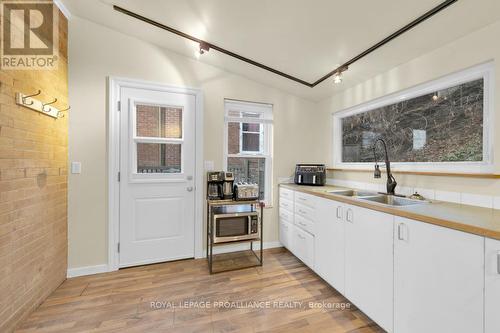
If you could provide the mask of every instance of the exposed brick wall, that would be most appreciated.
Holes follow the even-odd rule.
[[[59,41],[60,55],[58,70],[47,71],[11,70],[0,70],[0,332],[10,332],[55,289],[66,279],[67,265],[67,117],[57,120],[15,104],[15,92],[33,93],[40,89],[43,93],[36,98],[48,102],[54,97],[58,98],[57,107],[62,108],[67,105],[67,22],[64,16],[59,15],[60,35]]]
[[[182,138],[182,109],[178,108],[160,108],[155,106],[139,105],[137,109],[137,135],[145,137],[157,137]],[[181,164],[181,149],[180,145],[170,145],[164,146],[157,144],[143,143],[138,145],[137,151],[138,159],[138,168],[146,172],[158,172],[158,170],[171,167],[180,168]]]

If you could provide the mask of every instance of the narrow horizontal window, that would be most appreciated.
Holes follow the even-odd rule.
[[[462,168],[464,172],[485,172],[492,166],[492,134],[489,122],[491,109],[491,86],[492,72],[491,63],[450,75],[447,77],[369,102],[334,114],[334,166],[342,168],[357,167],[382,159],[381,153],[374,149],[374,142],[380,137],[387,143],[390,160],[402,170],[431,170],[451,168]],[[465,163],[472,168],[467,169]]]

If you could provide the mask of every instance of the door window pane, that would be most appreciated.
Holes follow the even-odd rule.
[[[181,144],[149,143],[137,143],[137,173],[181,173]]]
[[[136,115],[137,119],[136,124],[136,128],[137,136],[142,137],[171,138],[182,138],[182,108],[168,107],[163,107],[148,105],[136,105]]]
[[[259,198],[264,200],[265,188],[265,158],[258,158],[236,157],[228,157],[228,172],[234,172],[235,182],[244,182],[255,183],[259,184]]]

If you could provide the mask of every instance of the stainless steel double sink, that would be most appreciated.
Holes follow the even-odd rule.
[[[425,204],[429,201],[421,200],[416,200],[392,195],[388,195],[375,192],[358,190],[328,190],[327,193],[343,196],[350,197],[362,200],[380,204],[388,206],[400,206],[398,207]]]

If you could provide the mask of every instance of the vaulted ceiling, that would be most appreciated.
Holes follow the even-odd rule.
[[[212,43],[286,73],[310,82],[314,81],[338,66],[386,37],[414,19],[441,3],[444,0],[352,0],[186,0],[62,0],[72,14],[106,26],[192,58],[199,45],[168,32],[114,11],[112,5],[119,6]],[[202,55],[199,60],[260,82],[312,100],[320,100],[388,70],[500,19],[500,0],[461,0],[351,66],[344,76],[344,83],[335,86],[330,78],[312,89],[235,59],[214,50]]]

